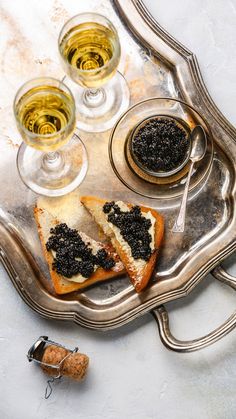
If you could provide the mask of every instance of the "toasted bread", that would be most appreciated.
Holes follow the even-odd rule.
[[[142,291],[146,286],[152,274],[157,258],[159,247],[160,247],[164,232],[164,224],[163,217],[156,211],[150,208],[140,206],[142,213],[150,213],[155,218],[154,233],[154,249],[148,261],[146,262],[140,259],[136,260],[132,257],[130,247],[126,248],[121,243],[108,220],[106,215],[103,211],[103,205],[107,202],[106,200],[91,196],[85,196],[80,198],[85,207],[86,207],[107,236],[110,238],[111,242],[121,259],[137,292]],[[132,208],[132,204],[126,204],[128,208]]]
[[[59,220],[44,208],[36,206],[34,210],[34,215],[37,223],[39,236],[40,238],[45,258],[48,264],[50,274],[54,285],[55,291],[58,294],[64,294],[79,290],[101,281],[104,281],[124,273],[124,267],[119,257],[111,245],[98,242],[81,232],[79,232],[84,242],[96,243],[100,248],[104,248],[108,253],[110,257],[114,259],[116,263],[112,269],[108,270],[98,267],[90,277],[83,282],[77,282],[73,281],[73,276],[70,281],[65,277],[57,273],[53,268],[53,264],[54,258],[52,253],[45,248],[50,235],[50,229],[65,220]]]

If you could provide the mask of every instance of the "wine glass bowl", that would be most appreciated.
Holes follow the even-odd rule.
[[[37,78],[27,82],[20,88],[16,94],[13,106],[17,127],[22,137],[23,141],[19,149],[17,156],[17,165],[20,176],[25,185],[37,193],[48,196],[61,196],[72,191],[81,183],[85,176],[88,163],[86,150],[78,135],[74,132],[76,120],[75,115],[75,104],[73,96],[69,88],[62,82],[53,78]]]
[[[80,84],[86,88],[97,88],[106,83],[114,74],[119,63],[121,50],[117,31],[111,22],[103,16],[96,14],[89,13],[76,16],[69,20],[63,27],[59,36],[58,45],[65,71],[69,75],[71,79]]]
[[[26,83],[20,88],[16,94],[13,106],[16,120],[17,126],[22,138],[28,146],[47,152],[54,151],[59,148],[69,140],[75,128],[75,106],[74,99],[70,91],[67,87],[56,80],[51,78],[38,78]]]

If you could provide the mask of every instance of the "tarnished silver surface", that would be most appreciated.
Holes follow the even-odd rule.
[[[18,176],[15,161],[20,138],[18,134],[12,129],[13,119],[6,121],[6,129],[1,133],[0,152],[0,256],[17,290],[26,303],[41,315],[50,318],[69,320],[90,328],[103,330],[121,325],[165,302],[184,296],[215,266],[235,249],[236,245],[235,175],[236,161],[236,131],[218,110],[209,95],[203,83],[195,56],[166,33],[152,18],[139,1],[126,0],[108,1],[95,0],[86,4],[78,1],[78,13],[87,9],[97,11],[109,17],[118,29],[122,47],[122,58],[120,69],[127,79],[131,94],[131,105],[151,97],[171,97],[181,99],[193,106],[206,120],[211,130],[214,142],[213,162],[206,181],[188,203],[188,211],[185,234],[172,234],[171,228],[178,212],[179,198],[161,199],[152,200],[142,197],[127,189],[119,180],[113,172],[109,162],[108,149],[109,132],[97,134],[80,133],[82,139],[85,143],[89,154],[89,170],[86,178],[77,193],[83,195],[93,194],[109,199],[113,198],[154,207],[165,216],[165,239],[151,286],[139,296],[135,293],[127,277],[100,284],[81,293],[74,293],[60,298],[54,294],[46,265],[42,253],[33,216],[33,210],[37,197],[24,186]],[[25,56],[24,76],[30,78],[34,77],[32,65],[28,64]],[[87,221],[85,225],[88,233],[95,237],[97,233],[96,225]],[[44,63],[41,75],[51,74],[52,63]],[[53,75],[57,77],[63,77],[62,69],[57,68]],[[5,44],[1,52],[7,50]],[[48,205],[54,206],[51,200]],[[34,34],[32,25],[32,39]]]

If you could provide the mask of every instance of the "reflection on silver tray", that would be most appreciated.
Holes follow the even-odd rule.
[[[80,133],[82,139],[86,144],[89,156],[89,169],[85,180],[77,192],[71,196],[75,209],[79,200],[78,194],[84,195],[95,194],[108,199],[117,199],[153,207],[165,215],[165,241],[149,288],[139,296],[135,293],[126,276],[93,287],[83,292],[60,297],[54,294],[46,265],[42,253],[33,216],[33,209],[37,197],[22,184],[18,176],[15,164],[16,150],[6,135],[2,137],[0,164],[1,177],[0,198],[1,205],[0,212],[1,219],[0,228],[1,244],[0,255],[18,292],[27,304],[43,316],[56,319],[70,320],[87,327],[95,329],[105,329],[117,327],[154,308],[165,302],[184,296],[202,279],[204,275],[235,249],[236,245],[235,186],[236,150],[236,132],[215,106],[202,82],[196,59],[192,54],[173,39],[154,21],[139,1],[125,0],[109,1],[93,0],[90,10],[98,10],[110,18],[118,29],[123,49],[123,55],[120,70],[125,76],[129,85],[132,105],[151,97],[167,97],[183,100],[199,112],[203,117],[210,129],[214,144],[214,152],[212,156],[212,144],[209,133],[208,161],[209,169],[200,188],[194,188],[189,202],[185,234],[172,234],[170,229],[177,214],[182,183],[177,186],[177,193],[162,193],[158,199],[149,199],[153,191],[139,195],[122,184],[111,168],[108,151],[109,132],[96,134]],[[80,221],[86,228],[86,232],[96,238],[97,230],[94,224],[88,220],[85,213]],[[62,202],[57,200],[47,202],[53,210]],[[225,333],[236,325],[235,318],[227,326]],[[84,11],[82,2],[78,2],[78,12]],[[127,169],[126,185],[130,182],[130,174]],[[16,140],[10,131],[11,142]],[[29,70],[28,78],[32,77]]]

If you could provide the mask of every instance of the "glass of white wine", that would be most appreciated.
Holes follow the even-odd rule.
[[[60,33],[58,43],[59,50],[65,71],[70,78],[66,77],[66,84],[69,85],[74,94],[77,111],[78,127],[84,131],[99,132],[107,130],[111,128],[119,117],[129,107],[129,88],[122,74],[117,71],[117,67],[120,61],[121,49],[117,31],[111,22],[105,17],[101,15],[93,13],[83,13],[73,17],[65,23]]]
[[[84,145],[75,131],[75,125],[76,121],[75,112],[75,104],[73,96],[68,87],[62,82],[56,79],[50,78],[37,78],[27,82],[20,88],[16,94],[13,107],[17,125],[19,131],[23,140],[17,155],[17,167],[22,180],[32,190],[37,193],[48,196],[61,196],[73,190],[81,183],[85,176],[88,163],[86,150]]]

